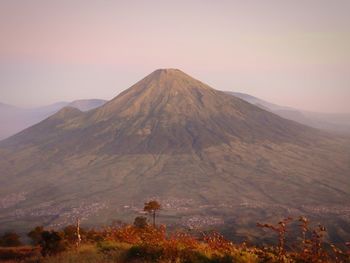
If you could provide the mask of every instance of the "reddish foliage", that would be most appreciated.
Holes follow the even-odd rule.
[[[227,240],[220,234],[216,232],[214,232],[209,235],[204,236],[204,241],[212,251],[216,251],[223,254],[228,254],[234,250],[234,248],[233,243]]]

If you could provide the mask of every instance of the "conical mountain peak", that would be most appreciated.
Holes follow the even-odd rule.
[[[161,68],[156,70],[152,73],[151,74],[155,73],[158,74],[182,74],[187,75],[184,72],[179,69],[173,68]]]
[[[150,114],[169,112],[180,112],[187,114],[191,112],[200,110],[204,105],[204,99],[208,98],[218,92],[207,85],[195,79],[178,69],[158,69],[151,73],[128,89],[123,92],[100,109],[97,115],[107,117],[118,115],[134,115],[139,113]]]
[[[189,75],[179,69],[171,68],[167,68],[163,69],[158,69],[146,76],[147,79],[160,80],[164,81],[165,80],[175,80],[173,79],[182,80],[180,79],[184,80],[185,79],[194,81],[195,79]],[[196,80],[196,81],[200,82],[197,80]]]
[[[178,77],[185,76],[189,77],[189,75],[188,75],[179,69],[175,68],[161,68],[159,69],[158,69],[149,74],[148,76],[154,76],[158,75],[167,76],[176,76]]]
[[[142,86],[145,88],[149,88],[170,89],[193,88],[201,89],[202,88],[208,89],[210,87],[203,83],[178,69],[170,68],[164,69],[158,69],[151,73],[139,82],[129,89],[132,90],[136,86]]]
[[[156,153],[173,151],[188,152],[238,140],[253,142],[271,141],[280,142],[288,142],[292,141],[303,143],[310,140],[311,129],[301,125],[285,120],[235,97],[214,89],[177,69],[160,69],[153,72],[101,107],[89,112],[84,113],[74,108],[66,108],[50,118],[58,129],[73,132],[72,139],[76,140],[83,147],[100,147],[102,152],[113,153]],[[74,135],[82,132],[87,142]],[[40,127],[53,127],[52,122],[40,125]],[[40,141],[44,136],[39,135]]]
[[[235,97],[214,89],[177,69],[160,69],[153,72],[137,83],[100,108],[94,111],[86,119],[87,123],[96,125],[96,129],[101,129],[101,125],[105,126],[105,132],[109,131],[116,138],[106,148],[110,151],[119,153],[132,151],[138,153],[149,152],[156,153],[175,150],[188,151],[195,149],[202,149],[214,145],[225,143],[239,139],[252,142],[270,140],[288,142],[292,140],[297,141],[304,141],[309,133],[309,129],[305,127],[283,119]]]

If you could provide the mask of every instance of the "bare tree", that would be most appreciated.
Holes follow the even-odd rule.
[[[80,220],[81,219],[77,218],[76,225],[76,238],[77,236],[76,245],[77,249],[79,247],[81,242],[80,227]]]

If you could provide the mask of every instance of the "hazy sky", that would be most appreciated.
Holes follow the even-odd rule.
[[[23,106],[33,106],[84,98],[99,98],[110,99],[149,73],[158,68],[179,68],[217,89],[244,92],[276,103],[314,111],[331,112],[350,112],[350,0],[344,0],[210,0],[178,0],[174,1],[132,0],[119,1],[115,0],[0,0],[0,102]]]

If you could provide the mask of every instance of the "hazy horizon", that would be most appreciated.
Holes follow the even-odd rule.
[[[310,111],[350,113],[350,26],[350,2],[343,0],[338,1],[316,0],[300,3],[293,1],[217,1],[102,1],[44,1],[36,0],[28,2],[4,0],[0,4],[0,31],[2,38],[0,45],[0,102],[23,107],[42,106],[61,101],[70,101],[78,99],[111,99],[153,71],[159,68],[177,68],[217,89],[246,93],[276,104]]]

